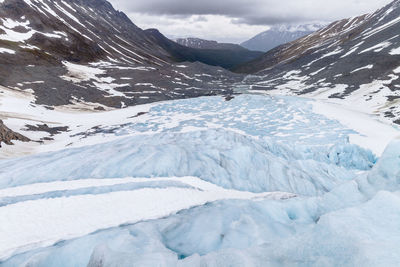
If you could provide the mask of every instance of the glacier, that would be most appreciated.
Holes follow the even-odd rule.
[[[360,134],[336,121],[314,112],[311,100],[292,97],[276,97],[245,94],[226,102],[222,97],[206,97],[160,103],[150,108],[145,124],[141,118],[104,135],[114,135],[116,139],[95,144],[0,161],[0,216],[0,239],[9,241],[0,245],[0,266],[322,266],[396,266],[400,260],[398,248],[400,244],[400,157],[400,140],[392,140],[382,155],[376,155],[367,148],[351,143],[349,136]],[[25,222],[17,226],[8,220],[19,217]],[[105,129],[116,128],[110,125],[99,127]],[[83,138],[91,138],[91,132]]]

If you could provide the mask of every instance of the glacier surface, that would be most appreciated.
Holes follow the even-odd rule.
[[[146,118],[147,122],[127,123],[112,133],[118,139],[92,145],[0,161],[0,214],[25,221],[19,225],[0,218],[0,240],[8,240],[8,244],[0,245],[0,266],[283,266],[396,266],[400,260],[400,159],[400,140],[394,140],[379,159],[371,151],[349,142],[349,136],[358,133],[336,121],[314,113],[310,100],[288,97],[276,97],[253,95],[241,95],[227,102],[218,96],[161,103],[151,108]]]
[[[195,176],[225,188],[255,192],[281,191],[306,195],[316,195],[329,191],[344,181],[354,179],[357,172],[373,165],[374,158],[371,152],[353,146],[349,144],[332,147],[324,153],[319,149],[315,149],[314,153],[307,151],[306,155],[297,152],[282,144],[258,141],[248,137],[221,129],[196,132],[180,133],[168,133],[134,136],[102,144],[54,152],[28,157],[23,160],[7,160],[0,162],[0,188],[24,185],[31,183],[92,178],[147,177]],[[344,166],[355,168],[344,168]]]

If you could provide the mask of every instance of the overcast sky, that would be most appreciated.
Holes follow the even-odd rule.
[[[144,29],[151,28],[157,28],[164,34],[171,38],[182,37],[195,37],[226,42],[240,43],[267,29],[269,25],[284,23],[297,24],[316,21],[321,22],[328,22],[371,12],[391,2],[393,0],[110,0],[114,7],[126,13],[136,25]]]

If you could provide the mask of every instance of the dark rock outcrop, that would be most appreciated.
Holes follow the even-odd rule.
[[[68,126],[54,127],[50,127],[46,124],[40,124],[38,125],[26,125],[27,130],[30,131],[37,131],[46,132],[50,134],[50,136],[52,136],[68,131],[69,127]]]
[[[13,131],[6,126],[5,125],[1,119],[0,121],[0,146],[1,148],[1,144],[4,143],[8,145],[13,145],[12,140],[26,142],[32,141],[30,139],[20,134]]]

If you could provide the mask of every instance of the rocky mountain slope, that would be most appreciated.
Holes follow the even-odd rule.
[[[15,141],[29,142],[30,140],[30,139],[20,134],[13,131],[6,126],[4,124],[2,120],[0,120],[0,149],[1,147],[2,142],[3,143],[7,145],[10,145],[14,144],[12,143],[13,139]]]
[[[250,50],[257,51],[261,51],[266,52],[280,45],[285,44],[312,33],[324,27],[324,25],[320,23],[308,23],[310,24],[292,25],[288,25],[284,24],[272,26],[269,30],[265,31],[242,43],[241,42],[241,46]]]
[[[400,1],[395,1],[374,13],[335,22],[324,28],[310,35],[272,50],[261,57],[237,69],[237,71],[257,74],[246,79],[246,83],[253,89],[267,90],[272,93],[302,95],[310,97],[328,99],[333,102],[347,103],[347,105],[364,112],[377,115],[389,122],[400,123],[400,109],[399,105],[400,91],[399,69],[400,65]]]
[[[176,65],[175,55],[171,55],[171,51],[166,50],[163,44],[159,44],[144,31],[134,25],[124,13],[117,11],[106,0],[74,0],[68,1],[54,0],[5,0],[0,3],[0,85],[13,89],[31,93],[35,99],[35,104],[50,106],[78,104],[98,109],[107,109],[107,107],[121,107],[163,100],[218,94],[230,94],[229,84],[241,78],[220,68],[214,68],[199,64]],[[186,61],[185,57],[178,61]]]

